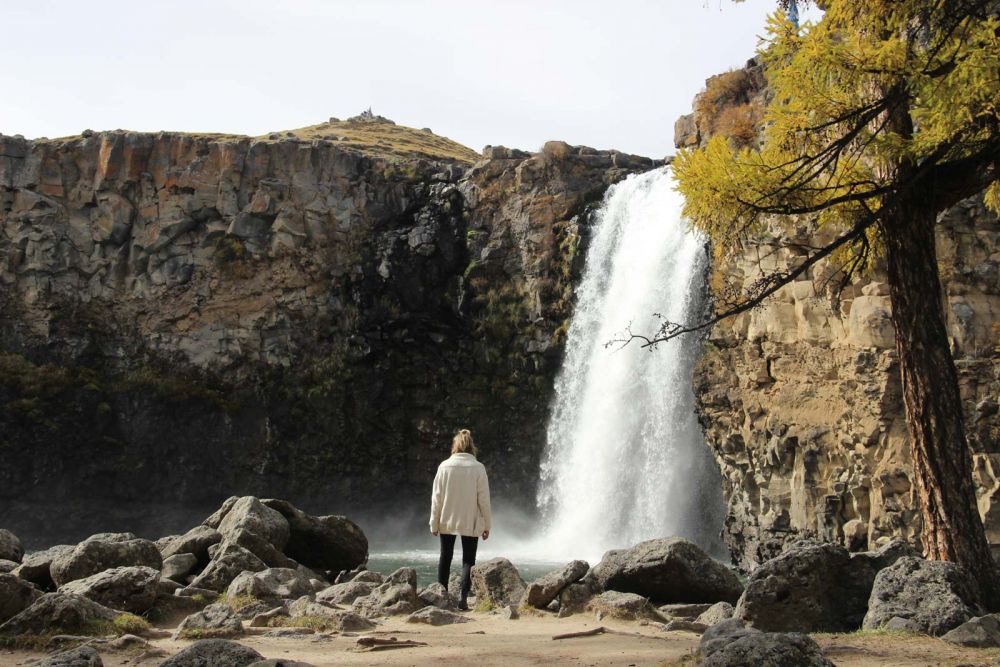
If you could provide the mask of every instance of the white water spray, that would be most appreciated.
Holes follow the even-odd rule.
[[[710,457],[697,421],[691,382],[701,340],[697,335],[682,336],[649,351],[636,342],[624,347],[606,343],[621,335],[629,324],[636,333],[652,334],[660,324],[655,312],[674,322],[693,322],[702,315],[706,262],[705,241],[681,219],[682,196],[674,190],[669,167],[631,177],[609,189],[596,220],[568,336],[564,366],[558,378],[541,472],[539,500],[544,528],[533,551],[551,558],[599,558],[605,549],[627,547],[649,538],[684,535],[715,551],[722,507],[721,479]]]

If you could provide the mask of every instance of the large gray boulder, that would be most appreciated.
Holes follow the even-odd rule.
[[[32,663],[33,667],[103,667],[104,663],[99,654],[92,646],[81,646],[76,648],[61,652],[43,659],[37,662]]]
[[[221,509],[204,523],[209,527],[216,529],[222,535],[223,543],[235,544],[245,548],[271,567],[295,567],[296,563],[290,559],[282,552],[289,540],[290,530],[287,520],[277,511],[266,506],[256,497],[248,496],[226,501]]]
[[[359,598],[364,597],[372,593],[373,590],[380,585],[372,582],[350,581],[345,583],[335,584],[323,590],[316,594],[316,601],[326,604],[341,605],[349,605]]]
[[[681,602],[703,602],[712,603],[720,601],[736,602],[743,589],[737,576],[728,568],[710,557],[692,542],[678,537],[648,540],[629,549],[608,551],[589,576],[600,589],[635,593],[660,603]]]
[[[646,619],[661,622],[666,620],[650,603],[647,598],[633,593],[625,593],[617,591],[606,591],[592,598],[587,605],[587,610],[622,620],[639,620]]]
[[[588,603],[594,597],[594,593],[589,583],[583,582],[570,584],[560,592],[558,597],[559,605],[559,609],[558,616],[561,618],[585,611]]]
[[[944,634],[942,639],[951,643],[963,646],[979,648],[993,648],[1000,647],[1000,614],[991,614],[975,617]]]
[[[730,618],[719,622],[709,627],[702,635],[699,645],[699,651],[703,658],[709,656],[726,645],[742,637],[753,634],[760,634],[759,630],[747,627],[740,619]]]
[[[41,596],[41,592],[28,582],[12,574],[6,573],[0,575],[0,624],[15,616],[28,607]]]
[[[211,604],[200,611],[185,618],[177,628],[174,634],[173,639],[200,638],[225,638],[242,636],[244,632],[241,620],[229,606],[224,604]]]
[[[246,667],[316,667],[313,664],[299,661],[284,659],[270,659],[254,662]]]
[[[0,559],[0,573],[10,573],[19,567],[19,563],[12,561],[4,559]]]
[[[60,587],[60,592],[75,594],[83,596],[110,608],[141,614],[152,608],[157,598],[160,575],[159,571],[148,567],[121,567],[109,569],[82,579],[74,580]]]
[[[529,584],[524,595],[524,601],[531,606],[541,609],[546,608],[559,594],[565,587],[582,579],[591,567],[586,561],[574,560],[566,565],[539,578]]]
[[[974,617],[983,615],[975,584],[966,571],[955,563],[940,561],[929,561],[912,557],[904,557],[878,573],[875,579],[863,624],[864,629],[877,629],[897,618],[910,622],[906,625],[929,635],[941,635]]]
[[[159,551],[153,541],[137,538],[128,532],[123,534],[104,534],[94,535],[76,546],[71,552],[60,555],[53,559],[50,566],[51,577],[57,586],[62,586],[71,581],[82,579],[109,569],[118,567],[139,566],[152,568],[158,572],[162,566],[162,559]]]
[[[706,667],[804,667],[834,667],[833,663],[825,657],[816,642],[806,635],[797,633],[754,633],[742,637],[726,644],[703,660],[701,666]]]
[[[369,630],[375,627],[375,623],[353,611],[332,608],[303,597],[287,606],[288,612],[292,618],[312,617],[322,619],[327,628],[343,632],[359,632]]]
[[[9,560],[18,563],[20,563],[24,555],[24,548],[19,538],[9,530],[0,528],[0,559]]]
[[[720,622],[733,617],[735,607],[727,602],[719,602],[710,607],[696,618],[695,621],[707,626],[712,626]]]
[[[197,642],[163,662],[160,667],[245,667],[263,659],[262,655],[253,649],[233,641],[218,639],[205,639]]]
[[[445,587],[438,582],[434,582],[418,592],[418,598],[426,605],[442,609],[449,609],[454,606],[452,599]]]
[[[313,569],[337,572],[353,569],[368,560],[368,541],[363,531],[346,517],[333,515],[316,517],[309,515],[283,500],[266,499],[263,504],[280,513],[286,520],[290,529],[290,536],[283,550],[288,556]]]
[[[895,542],[876,552],[850,554],[842,545],[804,540],[790,545],[784,552],[755,570],[747,581],[746,588],[736,605],[734,616],[743,620],[748,625],[766,632],[849,632],[859,628],[864,618],[877,572],[912,551],[904,543]]]
[[[223,542],[215,553],[213,558],[202,572],[191,582],[190,587],[207,589],[218,592],[224,591],[236,577],[245,571],[258,572],[268,568],[262,560],[246,549],[235,544]]]
[[[180,583],[184,583],[189,575],[194,571],[198,564],[198,558],[194,554],[188,553],[177,553],[164,558],[161,573],[162,578]]]
[[[59,557],[71,553],[74,549],[74,545],[57,545],[44,550],[26,555],[19,566],[12,573],[34,584],[44,591],[54,590],[56,585],[52,578],[50,569],[53,561]]]
[[[472,588],[479,604],[484,604],[496,608],[519,604],[526,590],[526,585],[515,566],[507,558],[495,558],[472,566],[471,572]]]
[[[423,607],[423,603],[417,596],[414,587],[407,584],[394,584],[388,582],[377,587],[367,596],[356,599],[352,606],[355,612],[367,618],[409,614]]]
[[[0,636],[13,636],[26,634],[61,633],[73,634],[86,632],[98,622],[114,620],[120,613],[82,596],[66,593],[57,592],[44,594],[17,615],[0,625]]]
[[[199,563],[205,564],[209,561],[208,548],[222,541],[222,534],[214,528],[204,525],[200,525],[193,528],[183,535],[170,538],[160,545],[161,554],[164,560],[179,554],[193,554],[197,559]]]
[[[275,602],[286,599],[296,599],[314,592],[312,584],[309,579],[297,570],[282,568],[269,568],[258,572],[243,572],[232,581],[228,588],[228,596],[233,597],[244,596],[256,598],[268,602]]]
[[[425,624],[433,626],[441,626],[468,622],[472,619],[457,613],[433,606],[429,606],[411,613],[407,618],[407,622],[412,623]]]

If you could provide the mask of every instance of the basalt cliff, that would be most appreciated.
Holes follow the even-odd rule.
[[[457,427],[474,429],[496,484],[510,502],[531,506],[553,378],[558,366],[588,212],[611,183],[654,165],[649,159],[551,142],[534,154],[494,146],[478,154],[432,133],[365,116],[261,137],[113,131],[53,140],[0,136],[0,511],[0,524],[32,542],[78,539],[98,530],[170,531],[234,494],[286,497],[308,508],[391,520],[405,507],[422,517],[427,486]]]

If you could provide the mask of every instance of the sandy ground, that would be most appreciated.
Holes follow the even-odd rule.
[[[655,626],[605,620],[599,622],[584,615],[563,619],[530,615],[513,621],[478,613],[470,615],[472,622],[441,627],[408,624],[401,618],[385,620],[374,636],[426,642],[429,646],[374,652],[361,651],[357,645],[358,637],[324,633],[285,638],[249,636],[239,640],[268,658],[301,660],[321,667],[337,665],[425,665],[442,661],[448,664],[485,666],[544,665],[603,666],[694,665],[699,636],[684,632],[664,632]],[[828,656],[838,666],[1000,665],[1000,650],[961,649],[934,638],[862,635],[814,635]],[[166,655],[144,656],[139,652],[108,652],[99,647],[106,666],[157,666]],[[25,665],[44,654],[26,651],[4,651],[0,653],[0,666]],[[618,632],[596,636],[553,641],[552,635],[591,629],[601,625]],[[169,655],[184,649],[190,641],[155,640],[151,643]]]

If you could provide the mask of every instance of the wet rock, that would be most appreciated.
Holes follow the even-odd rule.
[[[195,588],[203,588],[219,592],[224,591],[235,578],[245,571],[258,572],[268,568],[262,560],[246,549],[238,545],[224,542],[220,545],[213,558],[202,572],[189,584]]]
[[[12,561],[16,563],[20,563],[24,555],[24,548],[19,538],[12,532],[6,529],[0,528],[0,559]]]
[[[938,636],[983,613],[974,583],[964,569],[954,563],[941,561],[928,561],[911,557],[904,557],[878,573],[875,579],[863,625],[867,629],[877,629],[896,617],[913,622],[923,633]]]
[[[177,553],[164,558],[161,573],[162,578],[173,580],[182,584],[198,564],[198,559],[194,553]]]
[[[59,557],[70,553],[74,550],[74,545],[56,545],[45,550],[29,554],[23,558],[22,562],[12,573],[34,584],[43,590],[54,590],[56,585],[52,578],[50,569],[53,561]]]
[[[720,602],[713,605],[695,619],[699,623],[709,626],[714,625],[726,619],[732,618],[734,611],[734,606],[726,602]]]
[[[608,551],[590,575],[598,586],[605,590],[635,593],[661,603],[678,602],[703,602],[712,603],[720,601],[736,602],[743,589],[737,576],[728,568],[713,559],[693,543],[682,538],[674,537],[646,541],[626,550]]]
[[[558,617],[562,618],[573,614],[583,612],[594,595],[590,585],[585,583],[575,583],[569,585],[561,591],[558,597],[559,605]]]
[[[276,601],[284,599],[294,599],[313,593],[313,586],[309,579],[296,570],[281,568],[271,568],[256,572],[244,572],[237,576],[230,584],[227,591],[229,596],[247,596],[266,601]]]
[[[407,618],[407,623],[415,623],[428,624],[434,626],[448,625],[468,622],[472,620],[462,615],[433,606],[429,606],[411,613]]]
[[[160,547],[162,557],[165,561],[173,556],[181,554],[193,554],[199,563],[205,563],[209,560],[208,548],[222,541],[222,535],[214,528],[205,525],[201,525],[193,528],[183,535],[167,539]]]
[[[103,667],[104,663],[96,649],[90,646],[81,646],[73,649],[61,652],[33,663],[33,667]]]
[[[409,614],[424,606],[422,601],[417,597],[414,587],[407,584],[393,584],[388,582],[377,587],[367,596],[356,599],[353,604],[354,611],[367,618]]]
[[[420,591],[417,596],[424,604],[441,609],[450,609],[453,605],[447,590],[439,582],[434,582]]]
[[[559,594],[565,587],[582,579],[591,567],[587,562],[580,560],[575,560],[561,568],[550,572],[529,584],[526,590],[524,599],[527,604],[540,609],[547,607]]]
[[[587,610],[624,620],[634,620],[645,619],[659,621],[666,621],[651,604],[647,598],[633,593],[625,593],[617,591],[607,591],[589,600]]]
[[[526,590],[526,586],[515,566],[507,558],[496,558],[474,565],[471,570],[472,588],[480,605],[485,603],[491,607],[499,607],[519,604]]]
[[[0,575],[0,624],[15,616],[28,607],[41,596],[41,592],[29,583],[12,574],[6,573]]]
[[[262,501],[265,505],[278,512],[286,519],[290,530],[289,538],[284,548],[286,554],[300,563],[312,568],[322,570],[350,570],[367,561],[368,555],[368,541],[362,530],[355,524],[344,516],[330,516],[312,517],[285,501],[272,499]]]
[[[29,606],[18,614],[0,625],[0,635],[11,636],[26,634],[41,634],[55,631],[69,633],[89,630],[96,622],[111,621],[120,613],[81,596],[67,593],[56,592],[42,595]]]
[[[76,579],[60,587],[60,592],[78,594],[110,608],[141,614],[149,610],[156,600],[160,575],[159,571],[148,567],[119,567],[109,569],[82,579]]]
[[[963,646],[979,648],[991,648],[1000,647],[1000,615],[991,614],[972,618],[944,634],[942,639],[951,643]]]
[[[369,595],[379,584],[368,582],[350,581],[346,583],[335,584],[323,590],[316,594],[316,601],[326,604],[340,604],[349,605],[359,598]]]
[[[60,587],[72,581],[85,578],[112,568],[138,566],[151,568],[159,572],[162,566],[162,559],[159,551],[153,542],[127,534],[101,534],[93,536],[74,547],[72,551],[55,557],[51,562],[50,571],[53,581]]]
[[[246,667],[255,662],[262,660],[263,656],[253,649],[233,641],[229,641],[221,639],[206,639],[194,643],[190,646],[163,662],[160,667]]]
[[[212,604],[200,611],[185,618],[177,628],[173,636],[174,639],[223,638],[243,636],[244,632],[241,621],[234,611],[226,604]]]

